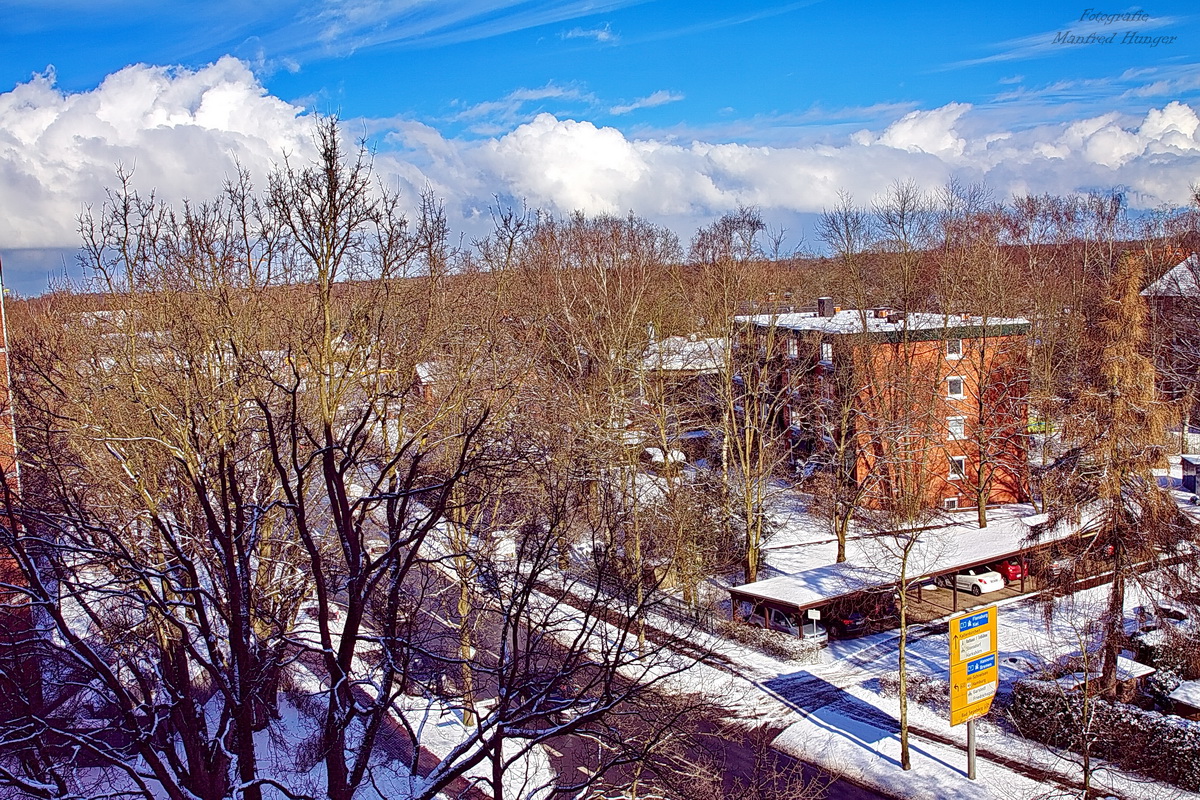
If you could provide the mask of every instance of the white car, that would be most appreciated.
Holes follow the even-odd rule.
[[[826,628],[816,620],[804,618],[802,628],[798,628],[793,615],[771,608],[756,608],[749,617],[750,624],[760,627],[767,628],[798,637],[823,647],[828,644],[828,634]]]
[[[975,596],[1004,589],[1005,585],[1004,578],[998,573],[984,566],[964,569],[952,577],[956,589],[969,591]],[[951,576],[941,576],[939,580],[943,586],[950,586]]]

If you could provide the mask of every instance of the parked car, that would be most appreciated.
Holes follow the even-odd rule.
[[[1026,570],[1024,564],[1018,559],[1014,558],[1004,559],[1004,560],[989,564],[987,568],[1001,575],[1004,580],[1006,585],[1011,582],[1019,581],[1026,577]]]
[[[869,628],[869,620],[864,614],[858,611],[849,611],[847,612],[830,612],[823,620],[834,637],[841,639],[853,638],[867,633]]]
[[[1164,603],[1157,606],[1146,606],[1140,605],[1132,609],[1133,622],[1126,622],[1126,630],[1135,633],[1155,630],[1168,626],[1174,627],[1178,630],[1183,630],[1191,627],[1189,614],[1186,609],[1168,603]]]
[[[987,567],[973,567],[961,571],[953,576],[944,576],[940,578],[943,586],[950,586],[952,577],[954,586],[959,590],[969,591],[975,596],[1003,589],[1005,585],[1003,576]]]
[[[753,625],[778,631],[810,641],[823,647],[828,641],[828,630],[816,620],[805,618],[802,626],[797,626],[795,618],[790,614],[771,608],[755,608],[748,621]]]

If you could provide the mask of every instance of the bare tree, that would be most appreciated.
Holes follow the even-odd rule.
[[[1001,242],[1002,216],[982,187],[951,184],[942,194],[942,245],[940,249],[939,300],[949,326],[968,310],[978,323],[961,341],[959,359],[965,373],[978,379],[964,381],[963,407],[969,410],[969,425],[962,419],[961,430],[946,431],[949,438],[962,442],[968,456],[962,480],[975,504],[979,528],[987,527],[987,508],[995,496],[1018,499],[1027,496],[1026,443],[1029,387],[1026,324],[1014,322],[1017,295],[1011,276],[1014,271]]]
[[[1146,307],[1140,293],[1143,266],[1138,258],[1123,256],[1106,283],[1088,325],[1090,377],[1070,407],[1067,435],[1075,446],[1056,461],[1047,476],[1058,485],[1055,494],[1070,500],[1051,510],[1052,518],[1085,521],[1094,534],[1095,555],[1105,560],[1112,576],[1107,609],[1102,619],[1103,669],[1101,688],[1106,697],[1116,696],[1116,661],[1124,638],[1124,604],[1128,583],[1155,575],[1146,568],[1157,562],[1159,550],[1174,548],[1192,529],[1167,493],[1159,487],[1151,471],[1163,458],[1164,408],[1156,396],[1151,364],[1142,351]]]
[[[788,460],[785,414],[788,386],[778,368],[777,359],[784,353],[784,335],[772,325],[729,321],[738,310],[753,311],[744,302],[761,296],[765,284],[761,272],[767,260],[760,239],[767,229],[756,209],[743,208],[698,231],[691,244],[691,259],[700,273],[698,296],[707,299],[703,313],[708,333],[723,343],[717,394],[721,448],[721,522],[735,526],[744,545],[744,581],[755,582],[768,533],[767,512],[773,494],[772,481],[779,477]]]
[[[21,573],[12,587],[39,614],[49,713],[4,720],[0,780],[38,798],[86,794],[84,763],[96,765],[116,795],[260,798],[267,786],[292,797],[352,798],[398,771],[426,777],[412,782],[413,797],[433,797],[491,760],[493,794],[548,739],[605,716],[678,667],[663,667],[663,647],[630,644],[631,632],[609,621],[618,604],[575,581],[544,592],[548,569],[561,557],[562,530],[577,527],[580,486],[544,446],[555,430],[514,428],[519,386],[476,391],[500,359],[460,326],[447,326],[472,282],[457,282],[441,207],[429,197],[411,230],[394,197],[373,186],[367,153],[344,149],[334,120],[318,126],[316,164],[283,166],[261,195],[240,175],[217,201],[172,209],[121,185],[98,216],[84,218],[87,261],[98,281],[92,294],[66,294],[39,305],[13,333],[27,486],[20,500],[10,495],[4,541]],[[453,351],[469,369],[441,395],[416,390],[416,365]],[[429,763],[425,719],[439,708],[463,715],[462,740]],[[610,549],[592,557],[593,572],[614,571]],[[288,720],[306,720],[313,737],[298,742]],[[647,613],[636,597],[624,609],[632,619]]]

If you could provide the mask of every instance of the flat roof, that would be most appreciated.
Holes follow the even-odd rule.
[[[1194,708],[1200,709],[1200,681],[1196,680],[1182,682],[1174,691],[1172,691],[1168,696],[1172,701],[1179,702]]]
[[[1140,679],[1156,672],[1155,668],[1141,663],[1127,657],[1118,655],[1116,667],[1116,676],[1118,681],[1124,681]],[[1089,681],[1098,681],[1102,673],[1092,672],[1088,673],[1074,672],[1059,677],[1056,681],[1062,688],[1067,690],[1074,689]],[[1176,699],[1174,695],[1170,695],[1171,699]]]
[[[762,327],[836,335],[866,334],[872,338],[895,341],[905,334],[911,339],[926,340],[953,338],[974,338],[984,335],[994,336],[1026,334],[1031,324],[1023,318],[1000,318],[921,312],[908,312],[892,323],[885,317],[875,317],[871,310],[845,309],[830,316],[820,317],[817,312],[799,312],[741,316],[735,317],[735,322]]]

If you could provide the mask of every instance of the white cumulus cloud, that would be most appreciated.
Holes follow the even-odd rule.
[[[134,185],[170,200],[214,195],[239,162],[260,177],[287,151],[301,156],[311,149],[311,126],[300,109],[266,93],[245,64],[229,56],[199,70],[133,65],[108,76],[95,90],[66,94],[57,88],[51,71],[0,95],[0,209],[0,247],[62,247],[76,244],[75,221],[85,204],[102,201],[104,187],[113,185],[118,164],[133,174]]]
[[[951,178],[986,182],[1000,198],[1014,192],[1063,193],[1107,187],[1125,188],[1134,207],[1186,203],[1189,184],[1200,182],[1200,120],[1194,107],[1173,101],[1135,115],[1106,114],[1029,127],[1003,123],[992,110],[959,103],[918,111],[898,110],[891,123],[841,139],[788,146],[677,139],[653,132],[635,136],[620,129],[547,113],[521,117],[520,106],[569,91],[551,86],[512,94],[516,117],[505,130],[482,138],[454,138],[417,120],[374,120],[363,123],[379,137],[375,165],[381,179],[411,199],[430,187],[444,200],[458,225],[486,224],[487,208],[500,196],[556,212],[635,213],[672,225],[685,239],[699,225],[740,204],[753,204],[776,216],[818,212],[835,204],[841,190],[866,203],[899,179],[933,190]],[[110,76],[95,90],[68,94],[56,88],[52,74],[40,76],[0,96],[0,248],[69,247],[77,243],[74,221],[84,203],[101,200],[118,162],[135,171],[134,184],[171,200],[210,197],[233,172],[236,158],[262,182],[267,171],[285,152],[302,161],[310,154],[312,121],[300,108],[269,95],[244,63],[227,57],[198,71],[133,65]]]

